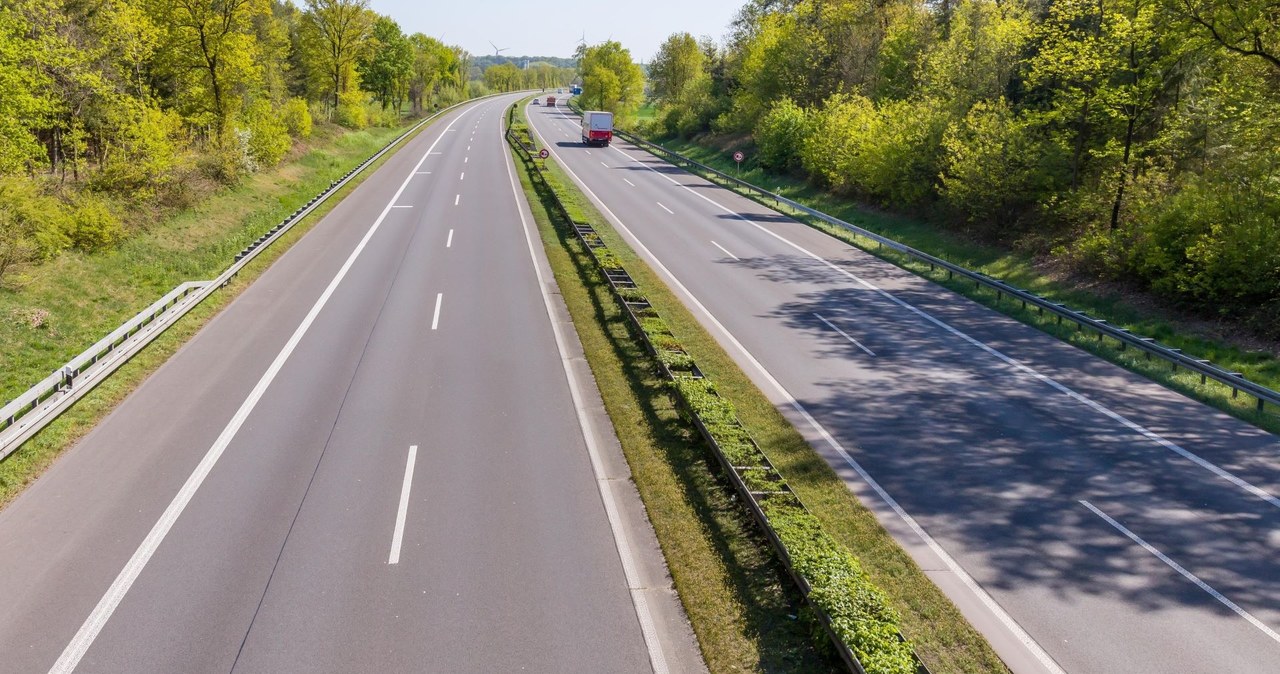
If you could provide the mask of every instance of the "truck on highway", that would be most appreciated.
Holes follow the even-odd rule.
[[[582,117],[581,136],[583,143],[592,146],[606,146],[610,144],[613,134],[613,113],[603,111],[584,111]]]

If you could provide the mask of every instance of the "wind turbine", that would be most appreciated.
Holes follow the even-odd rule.
[[[491,40],[490,42],[491,46],[495,49],[495,58],[500,56],[501,52],[509,50],[511,48],[498,48]]]

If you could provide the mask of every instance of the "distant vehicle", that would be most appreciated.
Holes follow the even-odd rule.
[[[548,96],[546,100],[546,105],[548,106],[555,107],[557,104],[557,98],[553,96]]]
[[[570,95],[580,95],[582,92],[582,87],[575,85],[570,87]]]
[[[581,137],[583,142],[590,146],[606,146],[610,144],[613,134],[613,116],[612,112],[596,111],[585,111],[582,116]]]
[[[532,105],[540,105],[540,103],[539,99],[536,98],[532,100]]]

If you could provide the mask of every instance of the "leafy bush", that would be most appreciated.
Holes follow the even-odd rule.
[[[350,129],[357,130],[365,128],[368,124],[368,120],[364,94],[358,90],[351,91],[342,93],[339,97],[339,103],[336,110],[334,119],[337,124]]]
[[[295,138],[304,139],[310,137],[312,131],[313,119],[308,104],[304,99],[295,97],[288,100],[283,107],[282,114],[282,120],[290,135]]]
[[[788,98],[783,98],[773,104],[755,127],[754,137],[759,150],[759,160],[762,165],[772,169],[793,170],[801,167],[801,152],[805,142],[811,133],[812,121],[806,110]]]
[[[226,185],[236,184],[245,176],[256,172],[259,168],[250,148],[251,136],[247,130],[230,130],[208,143],[199,160],[199,168],[206,176]]]
[[[27,265],[53,258],[72,244],[69,234],[71,224],[60,201],[43,193],[33,181],[17,177],[0,178],[0,280],[14,281],[13,275]]]
[[[73,209],[70,214],[69,238],[72,245],[79,250],[90,251],[116,244],[124,237],[124,231],[121,221],[114,211],[110,202],[102,196],[91,193],[82,193],[76,198]]]
[[[248,141],[248,151],[259,167],[270,167],[278,164],[291,147],[292,141],[284,115],[278,114],[269,100],[261,97],[243,111],[242,118],[249,136]]]
[[[160,191],[170,188],[177,180],[178,169],[186,161],[181,149],[186,140],[181,117],[173,111],[164,111],[148,105],[139,104],[113,109],[108,115],[110,122],[116,129],[115,143],[104,152],[99,170],[89,177],[88,186],[91,190],[123,195],[135,200],[144,201],[156,197]]]
[[[943,168],[939,193],[947,206],[970,223],[998,228],[1011,223],[1032,209],[1050,185],[1050,177],[1043,171],[1040,159],[1044,152],[1027,125],[1017,119],[1006,101],[1002,98],[992,102],[978,102],[963,119],[950,124],[942,140]]]

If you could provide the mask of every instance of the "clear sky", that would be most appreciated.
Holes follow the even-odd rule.
[[[696,36],[709,35],[718,40],[727,33],[729,24],[745,0],[443,0],[371,0],[372,9],[396,20],[407,33],[421,32],[459,46],[474,54],[492,54],[491,41],[504,48],[503,55],[554,56],[571,57],[584,32],[589,45],[613,38],[631,51],[633,59],[639,62],[649,61],[662,41],[673,32],[687,31]]]

